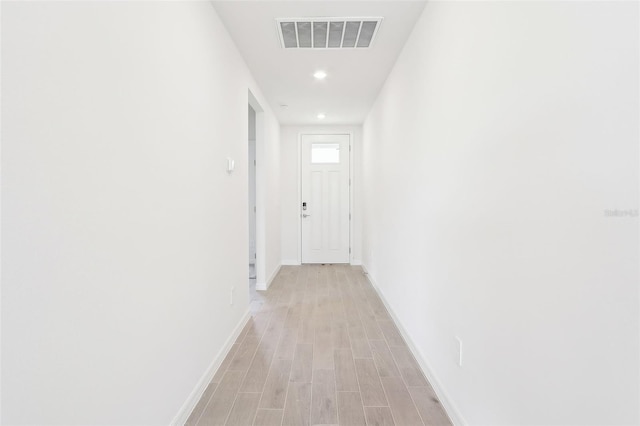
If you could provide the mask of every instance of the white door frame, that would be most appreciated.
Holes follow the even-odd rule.
[[[298,218],[297,229],[297,244],[298,248],[297,253],[297,264],[302,264],[302,218],[300,213],[302,201],[302,158],[301,154],[302,148],[302,137],[306,135],[326,135],[330,136],[341,135],[349,135],[349,183],[349,212],[350,216],[349,225],[349,264],[353,264],[353,258],[354,254],[353,250],[354,222],[353,208],[354,204],[354,155],[356,154],[353,148],[354,144],[354,136],[353,132],[347,131],[319,131],[317,132],[302,132],[298,133],[297,148],[297,160],[298,164],[297,171],[297,196],[296,217]]]
[[[255,261],[256,283],[256,288],[266,290],[266,265],[265,260],[266,252],[265,203],[266,197],[264,184],[266,171],[263,167],[265,154],[264,110],[249,88],[248,93],[248,103],[254,110],[256,114],[256,166],[255,170],[256,186],[256,257]],[[247,124],[245,127],[247,130],[247,141],[248,139],[248,114],[244,114],[247,119]],[[249,242],[248,229],[247,230],[247,251]],[[247,169],[247,191],[248,189],[248,167]],[[246,222],[248,228],[248,216]],[[248,275],[248,264],[246,270]]]
[[[256,247],[256,177],[255,173],[256,155],[255,124],[256,113],[251,106],[249,106],[250,110],[249,115],[251,124],[252,118],[254,127],[253,132],[248,139],[248,159],[247,163],[249,182],[249,202],[248,206],[249,222],[249,264],[253,265],[253,277],[255,278]],[[253,112],[253,119],[251,116]]]

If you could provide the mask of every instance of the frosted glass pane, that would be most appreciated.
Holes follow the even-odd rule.
[[[325,163],[336,164],[340,162],[339,152],[339,144],[315,143],[317,144],[312,144],[311,151],[311,163],[314,164]]]

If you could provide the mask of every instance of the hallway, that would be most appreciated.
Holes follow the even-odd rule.
[[[0,425],[138,426],[229,425],[640,425],[640,1],[462,1],[392,0],[30,1],[0,1],[1,68],[0,325]]]
[[[328,425],[442,425],[450,423],[384,306],[360,267],[329,265],[305,265],[297,267],[283,267],[267,292],[252,292],[252,316],[213,379],[188,421],[188,425]]]

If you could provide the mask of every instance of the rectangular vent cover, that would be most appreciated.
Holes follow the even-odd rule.
[[[356,18],[289,18],[277,19],[277,27],[282,47],[286,49],[306,48],[323,49],[352,48],[367,48],[371,47],[382,20],[382,17]]]

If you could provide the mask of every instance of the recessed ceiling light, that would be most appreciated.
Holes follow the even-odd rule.
[[[316,79],[321,80],[325,78],[326,78],[327,74],[325,71],[319,70],[312,75],[316,78]]]
[[[325,119],[326,115],[323,113],[319,113],[317,116],[317,118],[321,120],[324,119]]]

